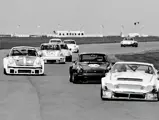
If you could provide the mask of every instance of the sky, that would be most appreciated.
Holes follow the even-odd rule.
[[[124,34],[137,32],[141,34],[155,35],[159,35],[159,0],[0,0],[0,33],[6,33],[29,34],[47,34],[45,33],[51,34],[55,30],[81,30],[88,34],[96,34],[102,33],[105,35],[119,35],[121,30],[121,25],[125,26],[124,27]],[[134,26],[134,22],[138,22],[139,20],[140,24]],[[103,25],[105,27],[100,27]]]

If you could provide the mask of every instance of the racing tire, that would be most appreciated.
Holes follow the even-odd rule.
[[[159,90],[157,93],[157,101],[159,101]]]
[[[72,62],[72,56],[70,56],[67,61],[70,62]]]
[[[123,45],[120,46],[123,47]]]
[[[69,68],[69,81],[72,82],[72,75],[71,68]]]
[[[137,45],[134,47],[138,47],[138,43]]]
[[[76,77],[74,73],[72,73],[72,77],[71,75],[72,79],[72,81],[74,84],[78,84],[79,83],[77,75]]]
[[[6,75],[8,75],[5,68],[4,67],[3,73]]]
[[[102,101],[106,100],[107,99],[103,98],[103,91],[101,86],[100,95]]]

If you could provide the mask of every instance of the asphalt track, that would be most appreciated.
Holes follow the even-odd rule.
[[[100,96],[100,84],[84,84],[78,85],[69,83],[69,79],[68,68],[71,63],[63,64],[45,64],[45,72],[46,76],[7,76],[3,75],[2,59],[1,59],[0,66],[1,66],[0,73],[0,120],[40,120],[40,115],[42,120],[65,120],[63,119],[72,120],[126,120],[158,120],[159,102],[153,102],[131,101],[124,101],[120,100],[114,101],[101,101]],[[146,50],[154,49],[158,49],[159,42],[151,42],[149,43],[140,43],[138,48],[120,48],[120,44],[116,44],[88,45],[80,45],[80,52],[103,52],[109,54],[114,54],[134,52],[140,52]],[[3,58],[8,51],[9,50],[0,50],[0,57]],[[77,55],[75,53],[74,58],[75,59]]]

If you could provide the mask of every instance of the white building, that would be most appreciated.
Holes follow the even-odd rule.
[[[53,31],[54,35],[57,37],[83,37],[85,35],[84,31]]]

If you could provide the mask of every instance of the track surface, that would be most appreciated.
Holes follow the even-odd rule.
[[[43,120],[61,120],[65,119],[70,120],[104,120],[102,119],[113,120],[158,120],[159,118],[158,112],[159,110],[159,102],[152,102],[130,101],[101,101],[100,96],[100,84],[84,84],[78,85],[69,83],[69,79],[68,68],[71,63],[61,65],[55,64],[45,64],[45,70],[46,76],[7,76],[3,75],[2,66],[2,60],[0,63],[1,67],[0,76],[1,76],[0,81],[0,100],[2,101],[0,109],[0,120],[13,120],[21,120],[24,115],[23,120],[26,118],[32,120],[28,115],[36,111],[40,107],[41,115]],[[133,52],[139,52],[145,50],[158,49],[159,43],[155,42],[149,43],[140,43],[139,48],[120,48],[120,44],[86,45],[81,45],[80,48],[81,52],[104,52],[109,54],[113,54]],[[40,102],[40,106],[38,104],[38,99],[36,102],[36,97],[35,90],[29,89],[26,85],[30,82],[36,89]],[[0,56],[2,59],[8,51],[2,49]],[[21,117],[13,119],[11,115],[20,116],[21,114]],[[22,92],[27,94],[25,100],[24,99]],[[77,55],[75,53],[74,58],[75,59]],[[31,101],[35,101],[31,105]],[[6,116],[8,112],[10,116]],[[6,100],[10,100],[5,102],[4,102],[6,98]],[[26,92],[31,91],[28,93]]]

